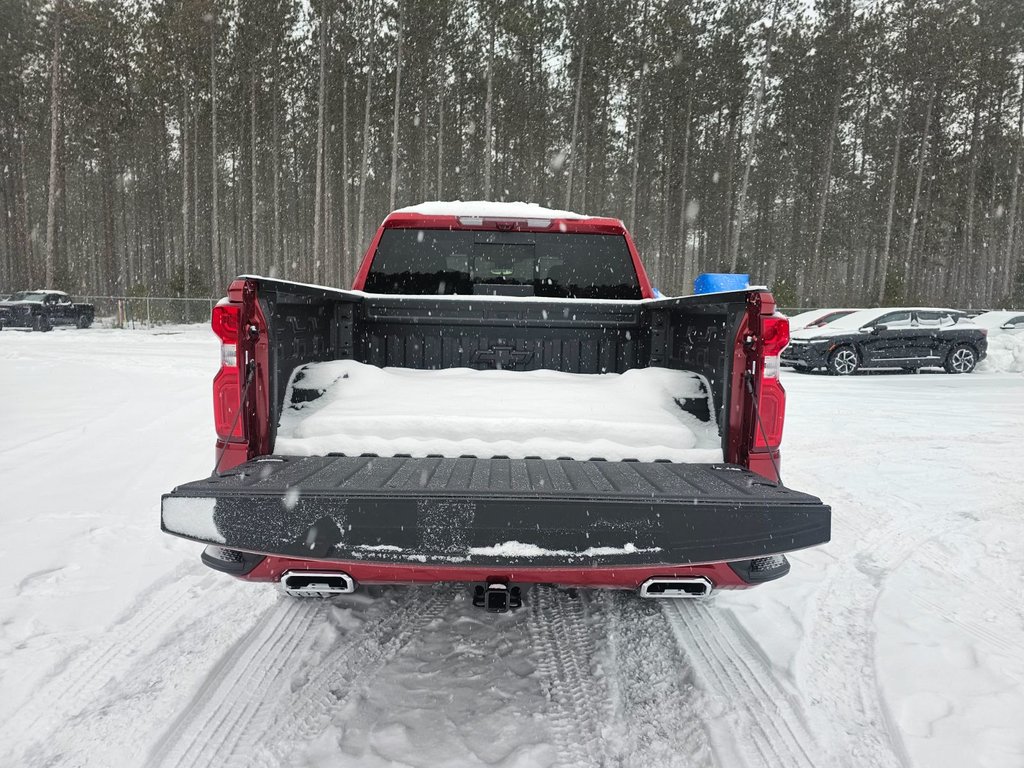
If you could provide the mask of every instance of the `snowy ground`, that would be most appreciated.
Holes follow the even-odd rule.
[[[0,756],[0,764],[15,766],[703,766],[1024,766],[1024,490],[1019,478],[1024,415],[1024,377],[1019,374],[822,376],[784,374],[790,397],[783,476],[791,486],[819,494],[834,506],[834,542],[793,557],[793,574],[780,582],[701,604],[651,604],[624,594],[584,594],[576,600],[554,590],[536,589],[521,612],[493,617],[470,607],[465,590],[445,587],[380,589],[327,603],[295,601],[208,571],[198,561],[198,547],[158,532],[159,493],[208,472],[212,461],[210,382],[218,352],[212,334],[203,327],[160,331],[0,332]]]

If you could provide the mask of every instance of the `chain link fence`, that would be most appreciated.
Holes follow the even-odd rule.
[[[122,328],[151,327],[169,324],[208,323],[216,300],[207,298],[104,296],[82,296],[73,299],[77,302],[93,304],[95,308],[95,324],[100,326]]]

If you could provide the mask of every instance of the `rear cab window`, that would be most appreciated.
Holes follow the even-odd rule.
[[[483,292],[481,286],[521,286],[524,294],[540,297],[626,300],[642,298],[639,280],[624,236],[599,234],[390,228],[384,231],[372,260],[363,290],[372,293],[418,295],[470,295]]]

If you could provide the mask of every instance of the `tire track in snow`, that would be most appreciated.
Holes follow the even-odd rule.
[[[136,662],[154,651],[180,618],[191,611],[196,601],[201,598],[213,611],[230,598],[220,590],[214,589],[215,575],[203,573],[181,573],[183,567],[164,577],[142,594],[102,636],[94,639],[78,652],[72,654],[46,675],[35,695],[15,712],[3,725],[2,730],[15,736],[2,738],[8,745],[21,735],[31,734],[36,744],[61,727],[64,721],[78,714],[100,695],[104,688],[125,675]]]
[[[608,745],[615,755],[617,764],[624,766],[657,766],[661,768],[688,768],[713,764],[713,754],[695,699],[693,672],[677,643],[667,621],[656,602],[638,599],[634,593],[609,593],[600,595],[601,602],[607,606],[609,634],[606,677],[609,685],[613,714],[610,730],[615,734]]]
[[[911,595],[911,599],[923,607],[942,617],[943,620],[955,626],[996,651],[1017,659],[1024,657],[1024,645],[974,622],[966,621],[951,613],[947,606],[915,593]],[[1019,682],[1024,682],[1024,677],[1019,673],[1004,667],[1001,672],[1015,679]]]
[[[302,671],[307,677],[302,684],[274,698],[278,705],[288,708],[284,713],[265,710],[246,725],[241,741],[253,745],[250,757],[241,763],[244,767],[285,765],[303,744],[307,744],[327,729],[353,698],[363,690],[367,680],[371,679],[406,647],[426,626],[440,618],[453,602],[457,591],[453,586],[440,585],[429,587],[405,587],[397,607],[381,597],[376,601],[385,615],[366,619],[362,625],[343,635],[316,666]]]
[[[830,731],[838,742],[835,750],[843,765],[870,765],[888,768],[911,765],[901,734],[879,685],[876,662],[874,616],[888,576],[910,555],[969,522],[955,513],[938,517],[930,510],[924,514],[912,508],[900,509],[896,517],[863,507],[863,527],[854,535],[849,523],[842,524],[855,548],[828,568],[828,575],[805,611],[804,641],[797,660],[803,670],[802,678],[822,705],[812,713],[816,727]],[[838,719],[841,713],[846,717],[840,726]],[[837,683],[842,686],[840,695],[836,693]]]
[[[991,611],[1001,616],[1024,616],[1021,604],[1010,595],[1000,594],[1005,585],[993,587],[983,580],[957,578],[955,595],[943,604],[933,593],[925,594],[916,590],[909,595],[910,599],[936,616],[976,639],[989,649],[1015,659],[1024,659],[1024,643],[1017,639],[1017,633],[1009,633],[998,628],[991,628],[981,621],[962,618],[957,608],[966,603],[972,603],[990,606]],[[952,574],[942,568],[948,557],[946,549],[954,544],[942,541],[940,537],[934,537],[913,554],[918,566],[932,572],[935,584],[940,584]],[[1022,674],[1004,665],[1000,672],[1024,683]],[[956,574],[962,574],[966,569],[962,567],[952,571]]]
[[[790,766],[806,768],[835,764],[815,740],[805,723],[803,709],[788,689],[732,622],[726,620],[721,608],[713,604],[705,605],[684,601],[665,601],[662,605],[664,615],[679,647],[684,650],[698,682],[706,693],[705,720],[719,765],[733,765],[738,762],[751,768],[762,766]]]
[[[168,627],[157,648],[141,656],[70,717],[62,721],[58,730],[33,743],[26,752],[25,764],[92,766],[141,765],[153,739],[163,732],[170,713],[175,713],[190,700],[192,689],[204,679],[222,651],[246,635],[267,607],[279,598],[270,591],[262,590],[250,596],[242,584],[224,586],[233,598],[219,602],[211,598],[193,604],[193,610]]]
[[[576,598],[550,587],[538,586],[531,590],[529,627],[532,644],[538,655],[538,667],[544,679],[546,697],[552,706],[545,714],[564,766],[603,766],[607,762],[599,748],[602,744],[602,724],[609,720],[607,693],[594,674],[595,645],[593,628],[587,626],[585,619],[586,606],[583,594]]]
[[[187,708],[175,720],[151,751],[146,765],[185,766],[226,765],[233,756],[246,727],[263,708],[277,704],[270,695],[276,681],[287,672],[289,659],[301,658],[300,648],[312,645],[315,633],[309,631],[315,622],[324,620],[329,604],[325,601],[289,600],[282,601],[265,612],[253,629],[225,654]]]

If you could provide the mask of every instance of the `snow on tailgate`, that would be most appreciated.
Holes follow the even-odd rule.
[[[622,374],[585,375],[544,370],[528,371],[453,369],[428,371],[400,368],[380,368],[349,360],[308,364],[296,370],[287,391],[274,453],[295,455],[360,454],[460,457],[555,458],[690,462],[703,463],[722,461],[721,439],[708,400],[708,387],[702,376],[689,372],[658,368],[633,369]]]
[[[162,514],[164,525],[171,531],[199,539],[224,543],[224,539],[216,527],[214,520],[216,502],[215,498],[165,498],[162,505]]]

